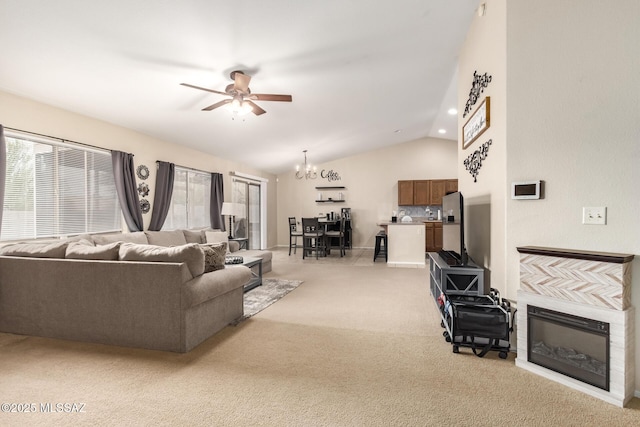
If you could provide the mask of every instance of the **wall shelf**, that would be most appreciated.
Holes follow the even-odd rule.
[[[319,191],[318,195],[318,199],[315,200],[316,203],[343,203],[345,202],[342,191],[347,188],[343,186],[316,186],[315,189]],[[328,191],[330,197],[326,197],[321,191]]]

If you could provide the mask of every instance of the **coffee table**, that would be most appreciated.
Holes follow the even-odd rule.
[[[243,257],[243,261],[242,265],[248,267],[251,271],[251,277],[249,281],[244,285],[244,292],[247,292],[257,287],[262,285],[262,258],[247,257]]]

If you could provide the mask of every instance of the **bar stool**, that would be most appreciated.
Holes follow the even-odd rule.
[[[387,259],[387,246],[388,242],[387,237],[385,231],[380,231],[376,236],[376,241],[373,261],[375,262],[378,255],[384,255],[386,263]]]
[[[289,251],[289,257],[291,254],[291,250],[293,247],[295,255],[298,245],[298,237],[303,237],[303,233],[297,230],[297,225],[295,217],[288,217],[290,234]]]

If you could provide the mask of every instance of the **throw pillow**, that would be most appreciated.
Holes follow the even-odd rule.
[[[180,230],[172,230],[170,231],[146,231],[144,232],[147,238],[149,244],[159,246],[169,247],[170,246],[179,246],[188,243],[185,238],[184,233]]]
[[[200,247],[203,251],[205,255],[204,268],[204,274],[213,271],[225,268],[225,261],[227,249],[227,245],[225,242],[219,243],[201,244]]]
[[[228,241],[228,236],[227,232],[223,231],[206,231],[205,233],[206,243],[220,243],[224,242],[227,243],[227,253],[230,253],[231,251],[230,243],[234,243]]]
[[[11,244],[0,248],[0,255],[43,258],[64,258],[66,249],[68,243],[65,241],[58,241],[60,242],[38,243],[32,243],[26,242]]]
[[[65,257],[69,259],[105,260],[118,260],[119,249],[121,242],[116,242],[106,245],[93,246],[93,243],[87,240],[81,240],[77,241],[71,242],[67,245]]]
[[[179,246],[169,247],[129,243],[121,243],[119,251],[119,259],[125,261],[169,262],[176,263],[186,263],[192,276],[195,277],[202,275],[204,271],[204,253],[200,248],[198,244],[187,244]]]

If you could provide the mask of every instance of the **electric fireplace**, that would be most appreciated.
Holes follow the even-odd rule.
[[[635,310],[631,303],[631,262],[634,255],[586,252],[535,247],[519,247],[520,257],[520,288],[517,301],[517,366],[539,375],[619,406],[624,406],[633,396],[635,385]]]
[[[528,330],[527,357],[528,361],[608,391],[609,387],[609,323],[589,319],[529,305],[527,309],[527,324]]]

